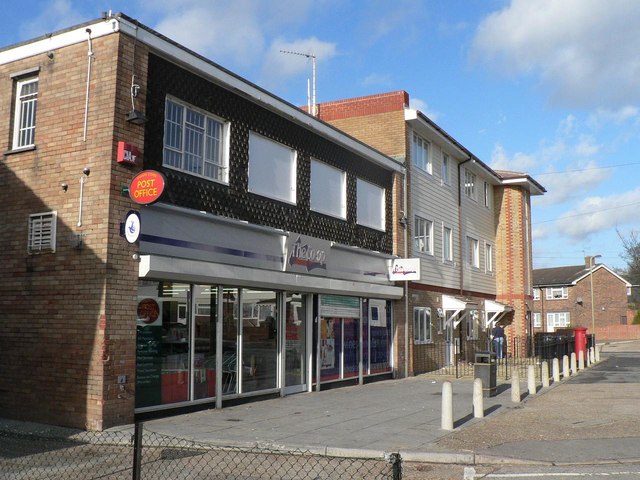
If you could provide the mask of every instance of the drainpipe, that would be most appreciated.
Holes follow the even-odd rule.
[[[408,330],[409,320],[409,298],[408,300],[409,290],[408,281],[405,281],[404,287],[405,307],[405,325],[404,332],[405,354],[405,367],[404,378],[408,378],[409,368],[408,364],[409,362],[409,334]],[[405,173],[403,177],[403,199],[404,215],[407,216],[408,210],[407,178],[406,159],[405,162]],[[404,235],[403,239],[404,243],[404,257],[408,259],[408,235],[407,230],[410,219],[407,218],[407,222],[404,226]]]
[[[87,77],[86,90],[85,101],[84,122],[84,126],[83,141],[86,142],[87,138],[87,129],[88,117],[89,99],[90,87],[91,73],[92,61],[93,57],[91,33],[91,29],[87,27],[86,32],[88,35],[88,58]]]
[[[469,162],[475,162],[471,156],[468,159],[462,162],[458,163],[458,221],[459,243],[460,265],[459,275],[460,279],[460,295],[464,295],[464,270],[465,266],[464,257],[464,251],[462,229],[462,176],[461,178],[462,165]]]

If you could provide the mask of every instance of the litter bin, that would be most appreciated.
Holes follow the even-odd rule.
[[[478,378],[482,380],[483,390],[483,397],[494,397],[497,393],[496,379],[497,373],[497,366],[495,354],[490,352],[476,352],[475,356],[474,373],[474,379]]]

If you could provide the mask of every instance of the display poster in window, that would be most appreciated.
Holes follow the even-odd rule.
[[[147,298],[140,301],[138,305],[137,314],[136,359],[136,395],[135,404],[136,408],[157,405],[161,403],[162,344],[162,325],[160,317],[160,308],[156,300],[151,298]]]
[[[320,354],[321,360],[321,370],[332,370],[336,367],[335,332],[335,327],[336,319],[330,318],[323,318],[321,321],[321,350]]]

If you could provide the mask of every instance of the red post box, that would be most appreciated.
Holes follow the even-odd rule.
[[[587,350],[586,346],[587,346],[586,336],[587,328],[580,327],[582,328],[574,328],[575,342],[575,349],[576,355],[579,360],[580,356],[580,352],[583,352],[582,357],[586,362],[587,354]]]

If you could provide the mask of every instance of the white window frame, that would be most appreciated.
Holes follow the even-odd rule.
[[[228,159],[229,131],[229,123],[222,119],[212,114],[168,95],[165,100],[165,111],[163,141],[163,166],[220,183],[228,184],[229,176]],[[188,115],[203,117],[203,125],[197,125],[189,121]],[[167,116],[174,109],[180,109],[180,119],[175,121]]]
[[[450,177],[451,161],[451,157],[446,153],[442,151],[442,162],[441,179],[443,185],[450,185]]]
[[[16,95],[14,107],[14,122],[12,146],[13,150],[32,147],[35,145],[36,116],[37,110],[38,86],[39,76],[31,76],[29,77],[20,79],[16,81]],[[22,88],[35,83],[36,91],[22,95]]]
[[[57,211],[50,211],[41,213],[31,214],[29,217],[27,250],[29,254],[44,253],[55,253],[56,249],[57,215]]]
[[[413,133],[412,150],[413,165],[419,169],[431,175],[432,174],[431,143],[415,133]]]
[[[546,314],[547,326],[547,331],[552,332],[557,328],[567,328],[571,325],[569,312],[550,312]]]
[[[465,168],[464,177],[464,192],[467,197],[473,200],[476,200],[476,190],[475,185],[476,187],[477,178],[476,174],[470,171],[469,169]]]
[[[533,291],[533,300],[540,300],[541,296],[541,293],[539,288],[534,288]]]
[[[485,242],[485,272],[491,274],[494,272],[493,259],[493,247],[491,243]]]
[[[296,204],[296,187],[297,153],[294,149],[251,131],[249,135],[249,151],[248,188],[249,192],[291,204]]]
[[[490,209],[491,207],[491,193],[490,184],[484,180],[483,184],[484,190],[484,205],[485,207]]]
[[[432,326],[431,307],[414,307],[414,314],[413,318],[414,324],[414,344],[425,344],[432,343]]]
[[[424,218],[416,215],[414,223],[414,246],[417,252],[426,254],[433,255],[433,235],[434,231],[433,226],[433,221]]]
[[[533,327],[536,328],[541,328],[542,326],[542,314],[539,312],[534,312],[532,313],[533,317]]]
[[[474,268],[480,268],[479,257],[479,240],[471,236],[467,236],[467,261],[468,265]]]
[[[346,219],[347,206],[346,205],[346,181],[347,177],[346,172],[318,160],[312,158],[310,164],[311,179],[310,202],[310,209],[314,211],[342,219]]]
[[[443,224],[442,240],[443,246],[443,262],[453,262],[453,229]]]
[[[357,224],[385,232],[386,218],[386,193],[384,188],[361,179],[357,178],[356,184],[357,194],[357,207],[356,205]]]
[[[545,295],[546,300],[559,300],[568,299],[568,286],[563,286],[561,287],[548,287],[544,290],[546,290],[546,297]]]

